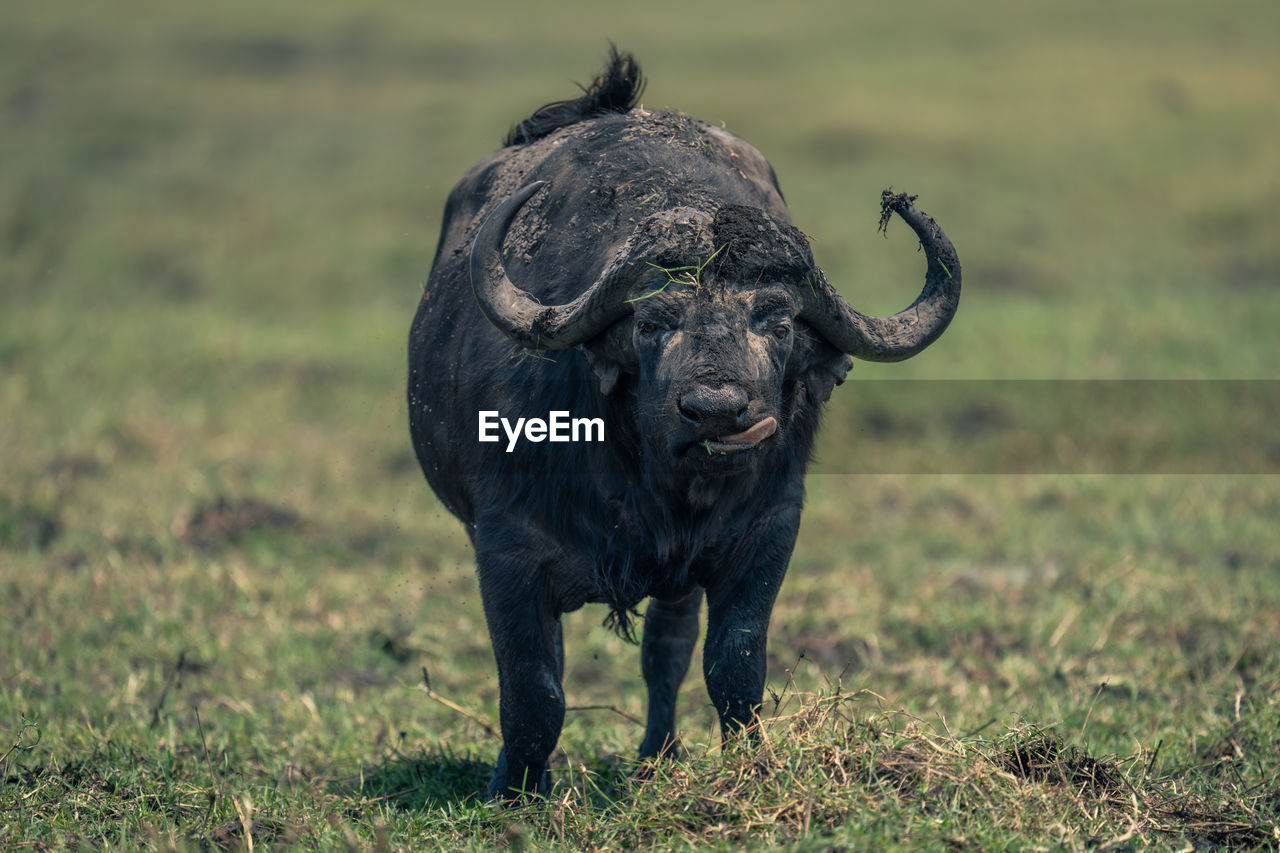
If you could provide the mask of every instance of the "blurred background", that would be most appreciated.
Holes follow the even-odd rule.
[[[942,345],[905,365],[855,367],[854,378],[1025,379],[1276,379],[1276,329],[1280,319],[1280,118],[1276,106],[1280,12],[1267,2],[986,3],[979,5],[808,3],[784,10],[775,3],[557,4],[534,13],[517,4],[153,3],[4,4],[0,32],[0,394],[8,469],[38,449],[100,453],[104,435],[134,436],[163,454],[222,444],[229,459],[275,441],[288,448],[358,444],[375,456],[402,444],[403,339],[436,242],[444,198],[454,182],[539,104],[573,95],[600,67],[610,39],[639,57],[649,78],[645,107],[679,109],[740,134],[771,158],[798,226],[812,237],[817,260],[857,308],[890,314],[914,298],[921,272],[905,227],[876,234],[878,193],[886,186],[912,191],[951,234],[965,266],[963,311]]]
[[[916,297],[924,267],[905,226],[876,231],[881,189],[908,190],[949,232],[965,267],[960,315],[937,345],[905,365],[858,365],[829,408],[818,469],[847,474],[872,459],[884,477],[812,476],[809,515],[775,625],[775,666],[791,666],[800,650],[905,702],[944,703],[974,724],[1019,707],[1045,719],[1076,713],[1115,659],[1097,656],[1117,618],[1136,661],[1180,618],[1224,643],[1186,681],[1192,693],[1213,682],[1217,659],[1251,642],[1258,661],[1274,654],[1276,477],[1040,477],[1036,473],[1186,473],[1178,459],[1116,467],[1072,450],[1072,428],[1096,427],[1118,448],[1150,448],[1185,439],[1203,474],[1275,473],[1280,282],[1280,7],[1272,0],[1081,0],[879,3],[828,2],[464,3],[217,2],[0,2],[0,583],[0,723],[34,707],[48,720],[147,720],[175,660],[202,660],[204,699],[307,691],[347,708],[349,733],[366,726],[349,701],[385,688],[367,708],[396,708],[393,687],[430,664],[438,687],[491,704],[496,691],[465,538],[427,489],[410,451],[403,397],[406,337],[452,184],[538,105],[571,96],[599,70],[611,40],[638,57],[647,74],[646,109],[677,109],[740,134],[771,159],[794,217],[831,281],[863,312],[893,313]],[[570,631],[571,646],[588,651],[569,666],[574,695],[616,697],[625,670],[628,708],[640,709],[635,662],[592,612]],[[1192,647],[1174,644],[1148,682],[1157,709]],[[1001,682],[1054,668],[1063,681],[1037,683],[1049,698],[1001,698]],[[1134,408],[1125,389],[1095,400],[1088,388],[1105,380],[1158,389]],[[975,396],[1031,379],[1039,391],[984,403]],[[1126,730],[1099,708],[1093,729],[1122,743]],[[1205,578],[1231,577],[1241,586],[1191,597]],[[1068,406],[1051,389],[1066,379],[1087,384]],[[1004,455],[1031,434],[1025,469]],[[980,455],[954,465],[947,454],[973,445]],[[1245,387],[1247,409],[1216,395]]]

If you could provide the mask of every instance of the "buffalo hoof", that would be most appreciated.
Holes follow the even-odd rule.
[[[491,780],[488,789],[488,798],[490,802],[512,805],[517,804],[533,796],[545,796],[550,790],[552,784],[550,770],[544,770],[536,785],[510,789],[506,787],[507,764],[504,748],[500,753],[494,775]]]

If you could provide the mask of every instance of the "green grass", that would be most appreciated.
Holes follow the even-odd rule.
[[[0,647],[0,848],[192,849],[201,845],[334,849],[604,849],[1275,848],[1280,817],[1280,559],[1275,328],[1280,327],[1280,160],[1274,3],[813,4],[782,14],[776,4],[567,5],[533,18],[504,3],[429,9],[413,4],[3,4],[0,8]],[[685,683],[680,721],[687,756],[632,782],[643,695],[636,650],[602,627],[599,607],[566,616],[569,713],[550,797],[522,810],[489,809],[480,799],[496,753],[496,681],[465,535],[428,492],[409,448],[403,399],[405,338],[451,186],[513,123],[594,73],[609,38],[638,55],[650,78],[644,106],[679,108],[741,134],[767,154],[828,278],[862,311],[888,314],[911,301],[924,271],[907,227],[875,232],[881,189],[909,190],[948,230],[963,262],[966,291],[954,327],[928,352],[902,365],[858,365],[830,404],[799,544],[772,623],[766,722],[759,747],[721,749],[700,677]]]

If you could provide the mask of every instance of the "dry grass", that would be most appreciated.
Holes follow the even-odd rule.
[[[1056,732],[1020,723],[997,735],[950,733],[941,718],[932,722],[880,708],[883,698],[863,692],[786,697],[795,710],[766,720],[748,741],[698,750],[684,760],[642,764],[570,765],[560,768],[560,781],[546,800],[478,816],[473,830],[494,841],[585,850],[731,848],[737,845],[792,848],[808,839],[838,848],[844,843],[905,848],[938,845],[965,849],[1049,844],[1070,849],[1109,850],[1161,847],[1251,849],[1280,841],[1274,787],[1225,781],[1210,792],[1187,786],[1190,767],[1173,774],[1153,772],[1156,755],[1144,749],[1127,756],[1093,756]],[[395,791],[377,799],[397,798]]]

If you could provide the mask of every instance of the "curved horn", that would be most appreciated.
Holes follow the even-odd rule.
[[[574,346],[595,336],[630,310],[619,292],[628,285],[627,277],[616,273],[605,275],[569,304],[544,306],[531,295],[511,282],[506,273],[502,259],[502,246],[509,227],[524,204],[547,183],[540,180],[525,186],[500,204],[487,218],[477,233],[470,254],[470,280],[481,310],[492,324],[514,342],[530,349],[562,349]]]
[[[886,190],[882,195],[881,230],[885,228],[892,212],[896,212],[917,234],[927,258],[925,286],[916,301],[906,309],[892,316],[883,318],[864,315],[851,308],[824,279],[817,287],[801,289],[802,306],[799,316],[821,333],[832,345],[859,359],[878,362],[900,361],[916,355],[939,337],[949,324],[957,308],[961,289],[961,268],[954,246],[934,220],[911,205],[915,197]]]

